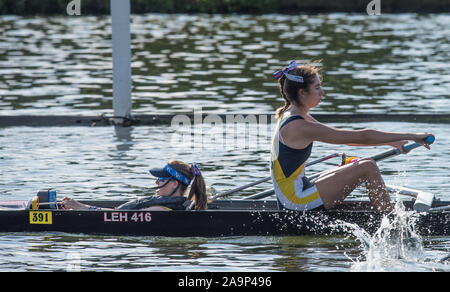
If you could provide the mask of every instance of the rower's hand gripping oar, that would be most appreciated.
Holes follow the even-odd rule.
[[[377,162],[389,158],[396,156],[402,153],[399,149],[393,149],[365,158],[369,158],[374,160]],[[244,199],[261,199],[269,196],[274,194],[274,188],[267,190],[254,195],[250,196]],[[405,153],[409,153],[410,151],[423,145],[418,142],[403,146],[402,147]],[[322,175],[329,172],[334,170],[327,170],[316,174],[309,177],[310,181],[312,182]],[[423,141],[428,145],[432,144],[435,140],[435,136],[429,136]]]
[[[385,159],[389,158],[402,154],[402,152],[398,149],[397,148],[382,152],[365,158],[368,159],[372,159],[377,162],[381,161]],[[421,144],[416,142],[414,143],[402,146],[403,150],[406,154],[410,152],[410,151],[419,147],[424,146]],[[436,137],[432,136],[428,136],[424,141],[427,145],[434,143]],[[320,176],[325,173],[329,172],[329,170],[327,170],[309,177],[309,178],[312,182]]]
[[[378,162],[387,158],[393,157],[398,155],[402,152],[398,149],[391,149],[391,150],[374,155],[370,157],[369,158],[373,159]],[[410,151],[423,145],[419,143],[414,143],[410,144],[402,147],[406,154]],[[426,145],[429,145],[435,142],[435,137],[433,136],[428,136],[424,141]]]

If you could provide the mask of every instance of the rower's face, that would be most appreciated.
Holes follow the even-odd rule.
[[[167,183],[167,181],[162,181],[158,178],[155,183],[159,187],[161,187],[156,190],[156,195],[163,196],[169,196],[178,185],[178,183],[176,180],[172,180]]]
[[[319,77],[317,74],[314,79],[314,82],[308,86],[308,91],[304,91],[302,88],[299,93],[302,104],[306,105],[308,108],[312,108],[318,106],[323,96],[324,92],[321,86],[321,82]]]

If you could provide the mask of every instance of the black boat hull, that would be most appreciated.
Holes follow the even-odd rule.
[[[382,216],[395,216],[371,211],[366,203],[348,203],[338,210],[326,211],[312,211],[303,213],[288,211],[281,211],[274,208],[274,202],[263,202],[225,201],[211,205],[211,209],[203,211],[144,211],[88,210],[84,211],[70,210],[0,210],[0,232],[59,232],[110,235],[189,237],[257,236],[323,235],[349,234],[354,225],[370,233],[374,232],[379,228]],[[413,224],[416,232],[423,236],[450,236],[450,212],[414,214]],[[122,202],[87,202],[98,206],[111,207]]]

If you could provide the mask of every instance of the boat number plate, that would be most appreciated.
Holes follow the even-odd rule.
[[[52,212],[50,211],[30,211],[29,214],[29,223],[32,224],[52,224]]]
[[[104,212],[104,222],[151,222],[152,218],[151,217],[151,213],[149,212],[133,212],[132,214],[127,212]]]

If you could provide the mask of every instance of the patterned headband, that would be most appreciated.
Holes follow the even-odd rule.
[[[172,177],[186,185],[189,185],[191,181],[191,180],[177,171],[170,165],[168,164],[162,169],[171,175]]]
[[[298,67],[299,66],[304,66],[302,65],[298,65],[294,59],[293,61],[291,61],[287,67],[282,70],[278,71],[273,74],[275,79],[278,80],[283,76],[281,75],[287,76],[285,77],[292,81],[302,83],[304,82],[304,80],[302,76],[294,75],[288,73],[289,71]]]
[[[191,167],[191,171],[194,176],[200,176],[202,175],[196,163],[192,163]]]

